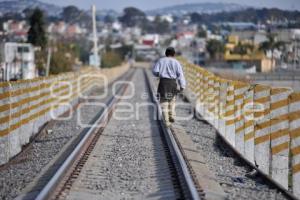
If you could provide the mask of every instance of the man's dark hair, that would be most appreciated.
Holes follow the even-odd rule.
[[[168,47],[166,50],[165,54],[168,58],[170,56],[174,57],[175,55],[175,49],[172,47]]]

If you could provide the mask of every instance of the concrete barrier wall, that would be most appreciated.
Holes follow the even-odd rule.
[[[79,97],[88,92],[90,88],[96,85],[104,86],[126,72],[129,68],[128,64],[121,65],[123,66],[108,69],[96,70],[98,69],[89,68],[83,69],[77,72],[71,72],[45,78],[38,78],[31,80],[22,80],[14,82],[4,82],[0,83],[0,165],[7,163],[9,159],[21,152],[22,146],[29,143],[30,139],[37,134],[42,127],[49,121],[57,116],[59,116],[77,104]]]
[[[300,97],[300,93],[295,92],[290,89],[248,83],[223,79],[200,67],[189,63],[185,60],[180,58],[187,80],[188,91],[193,94],[196,109],[209,123],[215,127],[228,143],[246,159],[254,165],[258,165],[259,170],[286,190],[291,190],[296,197],[300,198]]]

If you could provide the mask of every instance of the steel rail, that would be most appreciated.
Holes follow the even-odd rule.
[[[179,166],[179,169],[183,176],[187,187],[188,189],[190,199],[199,200],[201,199],[197,190],[197,188],[194,182],[187,165],[183,155],[170,129],[170,128],[167,127],[162,119],[163,119],[162,114],[162,110],[158,101],[149,77],[146,71],[146,69],[144,69],[144,73],[152,101],[156,104],[157,108],[157,118],[161,127],[162,131],[163,132],[169,148],[173,150],[175,157],[176,160]]]
[[[104,127],[107,122],[109,114],[113,109],[113,108],[120,99],[115,95],[110,98],[108,102],[106,103],[107,107],[106,109],[104,108],[99,117],[94,123],[94,124],[89,127],[89,129],[85,135],[79,143],[72,152],[55,173],[54,175],[46,185],[41,191],[36,198],[36,200],[45,200],[50,198],[63,178],[64,178],[65,174],[73,164],[76,159],[80,156],[82,150],[86,144],[86,143],[92,136],[94,134],[99,130],[99,127]],[[119,95],[125,91],[128,85],[124,85],[117,90],[117,94]],[[132,73],[129,77],[133,77]]]

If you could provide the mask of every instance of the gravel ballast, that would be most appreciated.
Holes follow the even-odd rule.
[[[215,128],[202,119],[197,119],[194,117],[187,120],[182,120],[175,122],[184,127],[185,130],[190,136],[200,152],[204,157],[207,164],[211,171],[215,173],[217,180],[224,190],[228,195],[229,199],[251,199],[255,200],[270,199],[275,200],[288,199],[280,191],[269,184],[262,177],[248,178],[245,175],[250,169],[231,149],[218,135]],[[183,102],[182,98],[179,98],[176,102],[185,104],[176,108],[177,117],[185,118],[185,116],[190,116],[193,110],[190,104]]]
[[[169,165],[159,131],[158,124],[153,117],[153,107],[147,106],[151,104],[145,83],[145,79],[141,69],[138,69],[133,79],[134,88],[128,88],[126,95],[132,93],[133,97],[126,100],[121,100],[117,106],[115,112],[107,126],[106,126],[95,147],[88,159],[78,178],[75,181],[66,199],[106,199],[171,199],[178,199],[178,194],[174,188]],[[130,112],[127,106],[133,106],[133,112]],[[127,111],[123,113],[120,112],[126,109]],[[145,105],[140,107],[137,105]]]

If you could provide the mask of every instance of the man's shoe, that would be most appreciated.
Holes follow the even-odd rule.
[[[175,121],[175,119],[171,117],[170,116],[169,121],[172,123],[176,122]]]

